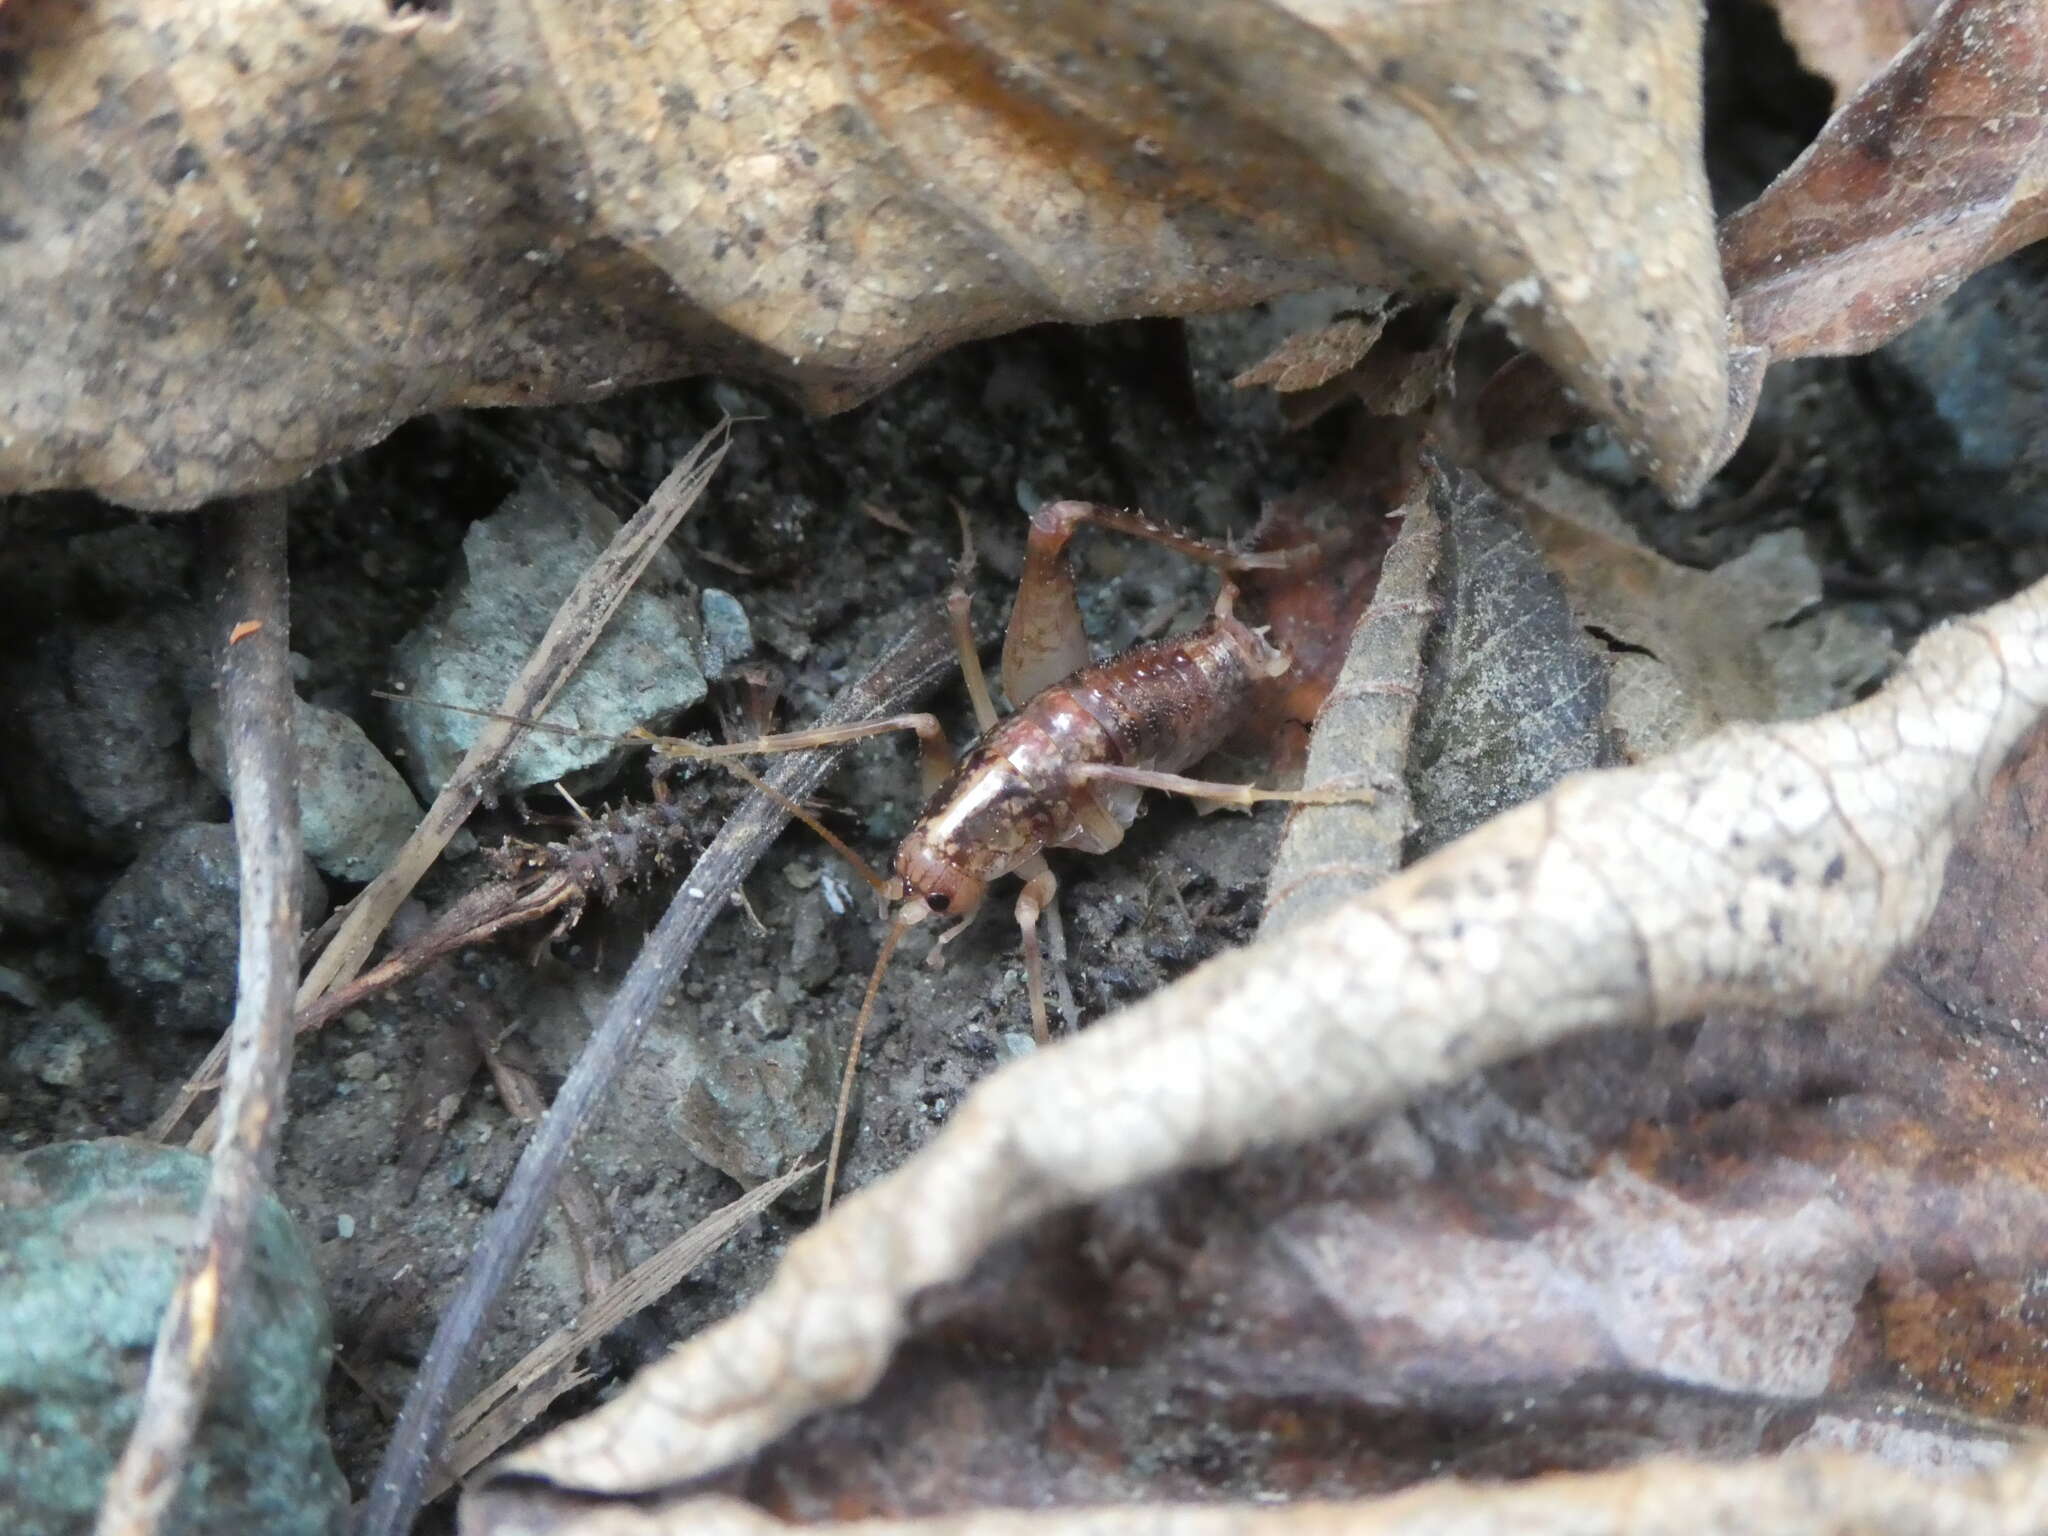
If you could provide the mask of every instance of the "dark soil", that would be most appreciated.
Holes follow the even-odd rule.
[[[1264,500],[1313,482],[1335,453],[1342,422],[1290,436],[1267,398],[1226,386],[1280,323],[1262,315],[1189,325],[1194,388],[1170,324],[1040,330],[961,349],[872,404],[824,422],[722,384],[691,382],[575,409],[426,418],[293,491],[293,639],[304,697],[345,710],[391,751],[381,687],[392,647],[427,610],[458,560],[462,533],[538,462],[575,477],[624,514],[725,411],[746,418],[710,495],[676,537],[690,578],[737,594],[784,683],[782,721],[807,720],[948,583],[959,502],[975,521],[991,619],[1020,563],[1023,505],[1054,495],[1112,501],[1207,534],[1244,533]],[[9,1149],[141,1130],[211,1043],[114,986],[89,942],[94,905],[138,852],[183,824],[225,820],[226,807],[189,765],[185,702],[205,682],[197,619],[204,517],[140,517],[75,495],[0,503],[0,709],[0,1123]],[[522,1145],[523,1129],[480,1076],[424,1167],[416,1155],[414,1089],[477,1023],[551,1089],[574,1059],[599,999],[668,893],[664,886],[597,915],[547,955],[491,948],[357,1010],[302,1044],[294,1072],[280,1191],[318,1248],[344,1366],[330,1382],[330,1416],[343,1466],[360,1489],[447,1295]],[[1887,620],[1903,644],[1937,618],[1978,607],[2045,569],[2040,523],[1942,471],[1970,436],[1943,404],[1942,381],[1959,370],[2023,377],[2041,361],[1920,352],[1798,367],[1775,376],[1754,437],[1696,510],[1680,514],[1633,490],[1639,525],[1665,552],[1705,565],[1777,526],[1805,529],[1828,575],[1830,597]],[[693,963],[672,1020],[658,1025],[580,1152],[624,1264],[635,1264],[740,1191],[682,1150],[661,1064],[664,1028],[741,1017],[844,1039],[883,928],[870,900],[808,832],[784,835]],[[1249,935],[1281,816],[1211,816],[1160,803],[1112,857],[1059,860],[1071,979],[1084,1018],[1096,1018]],[[1015,933],[1000,899],[933,971],[916,939],[888,980],[867,1050],[844,1187],[858,1187],[898,1164],[945,1122],[969,1087],[1030,1041]],[[757,1290],[804,1211],[773,1211],[602,1348],[599,1384],[563,1402],[570,1409]],[[1081,554],[1087,613],[1099,650],[1190,625],[1208,608],[1213,578],[1154,548],[1096,539]],[[829,790],[828,815],[870,858],[882,862],[917,808],[914,753],[891,741],[859,748]],[[481,1368],[492,1375],[576,1314],[582,1299],[573,1247],[554,1216],[488,1341]],[[2014,347],[2041,335],[2038,266],[2025,258],[1976,282],[1959,302],[2007,306],[2027,319],[1988,333]],[[1745,193],[1812,128],[1759,116],[1729,141],[1723,187]],[[437,873],[421,896],[437,907],[481,875],[474,853]],[[1581,463],[1635,486],[1631,472],[1591,434],[1576,447]],[[523,826],[506,805],[473,828],[485,845]],[[736,790],[704,783],[705,837]],[[645,773],[632,770],[589,800],[645,793]],[[74,1069],[47,1065],[69,1030],[85,1041]],[[969,715],[956,689],[937,705],[964,739]],[[533,814],[562,815],[552,797],[532,796]]]

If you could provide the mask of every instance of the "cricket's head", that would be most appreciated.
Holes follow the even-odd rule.
[[[927,838],[921,829],[913,829],[900,846],[895,861],[895,880],[891,882],[891,897],[902,902],[897,919],[909,927],[932,915],[957,922],[971,915],[982,902],[987,882],[961,868]]]

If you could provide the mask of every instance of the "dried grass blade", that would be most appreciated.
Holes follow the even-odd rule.
[[[457,1411],[449,1426],[450,1449],[442,1460],[440,1475],[429,1483],[427,1498],[434,1499],[503,1446],[558,1396],[587,1376],[564,1369],[577,1354],[672,1289],[751,1218],[761,1212],[802,1179],[816,1172],[817,1164],[806,1164],[759,1186],[698,1222],[591,1302],[576,1323],[547,1339]]]

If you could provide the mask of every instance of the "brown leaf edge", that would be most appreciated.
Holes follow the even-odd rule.
[[[1724,220],[1719,242],[1733,313],[1729,410],[1714,470],[1724,463],[1749,429],[1768,364],[1800,357],[1861,354],[1885,344],[1985,266],[2048,234],[2048,0],[1951,0],[1891,64],[1836,111],[1816,140],[1757,200]]]

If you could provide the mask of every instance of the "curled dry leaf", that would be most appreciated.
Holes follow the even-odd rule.
[[[813,1412],[871,1390],[907,1329],[912,1298],[960,1277],[999,1240],[1045,1215],[1176,1170],[1230,1164],[1257,1150],[1354,1126],[1491,1064],[1597,1028],[1669,1027],[1718,1009],[1834,1012],[1851,1008],[1931,914],[1952,840],[2000,764],[2048,703],[2048,584],[1973,619],[1930,634],[1887,687],[1864,703],[1809,722],[1728,729],[1648,766],[1580,775],[1323,916],[1212,964],[1095,1029],[1005,1069],[978,1089],[935,1143],[893,1176],[859,1193],[792,1247],[775,1281],[752,1305],[642,1374],[619,1399],[510,1460],[507,1469],[577,1490],[643,1491],[710,1472],[750,1454]]]
[[[1736,324],[1727,433],[1717,464],[1739,443],[1753,413],[1763,371],[1772,360],[1868,352],[1894,337],[1979,269],[2048,233],[2048,0],[1951,0],[1903,53],[1836,112],[1814,144],[1755,202],[1723,222],[1720,246]]]
[[[1725,315],[1700,156],[1699,8],[1679,0],[1565,0],[1538,8],[1475,0],[1426,7],[1291,0],[952,5],[708,0],[651,8],[633,0],[403,11],[361,0],[221,12],[148,0],[53,0],[0,8],[7,113],[0,120],[0,330],[17,362],[0,397],[0,490],[80,485],[136,505],[171,507],[290,479],[440,406],[566,401],[691,372],[716,371],[787,387],[822,409],[852,404],[948,345],[1030,323],[1208,311],[1338,282],[1449,289],[1498,307],[1669,485],[1689,484],[1721,430]]]

